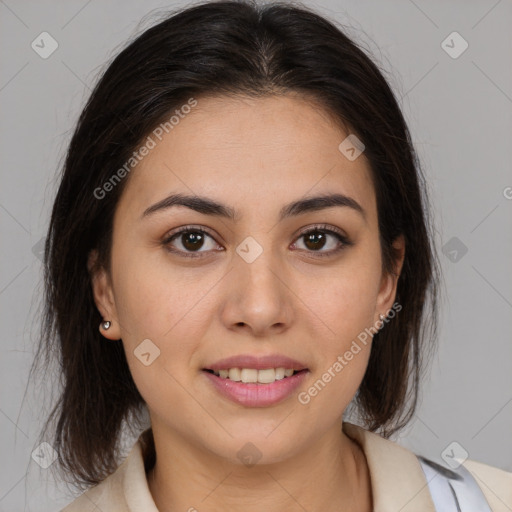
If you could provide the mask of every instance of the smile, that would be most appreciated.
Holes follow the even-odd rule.
[[[225,398],[247,407],[265,407],[278,403],[291,395],[303,381],[309,371],[305,369],[296,371],[280,367],[257,370],[248,368],[232,368],[224,370],[203,370],[202,372],[216,391]]]

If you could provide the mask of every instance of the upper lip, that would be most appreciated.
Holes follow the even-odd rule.
[[[286,369],[292,369],[298,371],[303,369],[307,369],[306,365],[298,361],[286,356],[278,354],[273,354],[258,356],[247,354],[243,354],[241,355],[233,356],[219,360],[203,369],[217,370],[226,370],[232,368],[262,369],[277,368],[282,367]]]

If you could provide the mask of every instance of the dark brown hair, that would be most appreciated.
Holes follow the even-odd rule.
[[[147,135],[188,99],[214,95],[243,95],[257,97],[295,92],[309,96],[323,106],[326,113],[351,130],[365,145],[376,194],[383,265],[386,272],[394,272],[395,255],[391,243],[402,233],[406,243],[405,259],[398,283],[396,300],[403,308],[375,337],[367,370],[354,400],[362,425],[387,437],[409,423],[417,405],[420,378],[437,339],[437,298],[439,267],[433,246],[427,190],[406,123],[393,92],[376,64],[340,28],[305,7],[283,3],[258,6],[250,1],[203,2],[171,15],[142,33],[115,57],[99,80],[81,114],[68,149],[46,239],[44,262],[45,306],[39,347],[34,361],[48,364],[54,355],[58,358],[61,388],[58,399],[44,427],[45,433],[53,420],[51,444],[59,452],[61,468],[79,485],[88,487],[101,481],[117,468],[122,427],[141,417],[145,404],[132,379],[121,341],[107,342],[97,328],[102,319],[94,303],[87,259],[92,249],[99,250],[98,264],[109,270],[113,215],[128,177],[124,179],[100,200],[94,194],[130,157]]]

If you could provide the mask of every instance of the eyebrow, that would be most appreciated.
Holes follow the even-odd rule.
[[[233,208],[206,197],[194,195],[187,195],[176,193],[169,196],[147,208],[142,215],[141,219],[149,216],[154,213],[168,209],[177,206],[183,206],[199,213],[224,218],[236,222],[242,217]],[[290,203],[281,208],[279,215],[279,222],[290,217],[334,207],[347,207],[359,213],[367,223],[366,213],[360,204],[354,199],[343,194],[335,193],[301,199]]]

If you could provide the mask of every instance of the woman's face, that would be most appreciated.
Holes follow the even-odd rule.
[[[159,140],[151,135],[156,144],[130,174],[115,214],[110,278],[103,271],[94,276],[95,301],[104,318],[114,323],[104,335],[111,339],[121,338],[133,378],[149,409],[153,425],[176,440],[239,463],[250,441],[256,448],[262,463],[280,461],[300,452],[334,428],[338,431],[343,412],[354,396],[366,371],[372,336],[361,336],[369,327],[379,326],[379,313],[386,314],[395,300],[396,278],[383,274],[375,195],[365,155],[338,149],[347,135],[317,107],[296,95],[258,99],[198,98],[198,104]],[[218,361],[235,356],[283,356],[296,361],[300,375],[283,378],[279,369],[275,383],[243,383],[210,373]],[[234,213],[234,219],[220,214],[217,207],[161,206],[144,215],[148,209],[175,194],[205,198]],[[250,371],[229,373],[234,378],[274,380],[274,372],[257,372],[257,362],[220,363],[221,368],[243,367]],[[348,198],[347,205],[312,208],[286,207],[292,203],[334,194]],[[262,360],[260,368],[293,367],[291,362]],[[170,237],[185,226],[189,231],[168,241]],[[346,244],[337,239],[336,232],[346,239]],[[320,232],[307,235],[317,226]]]

